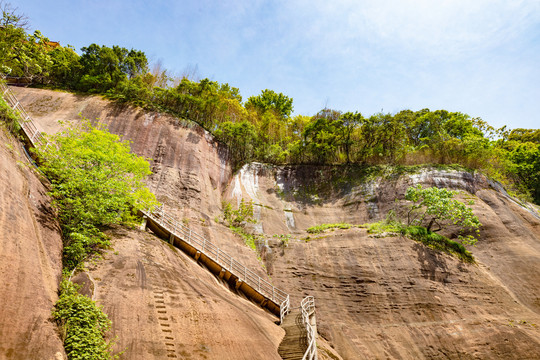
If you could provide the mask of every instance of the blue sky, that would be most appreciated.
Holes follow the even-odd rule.
[[[52,40],[73,45],[77,50],[92,43],[121,46],[143,50],[152,62],[161,61],[166,68],[179,75],[190,69],[197,69],[198,78],[207,77],[239,88],[244,99],[267,88],[286,94],[294,99],[295,114],[312,115],[324,107],[345,111],[360,111],[366,116],[380,111],[394,113],[403,109],[444,109],[463,112],[475,117],[480,117],[494,126],[540,128],[540,1],[500,0],[338,0],[238,1],[182,0],[174,1],[106,0],[19,0],[11,2],[30,18],[31,29],[39,29]]]

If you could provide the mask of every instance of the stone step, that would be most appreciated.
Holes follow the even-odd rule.
[[[285,318],[281,326],[286,332],[285,336],[279,346],[278,351],[283,360],[302,360],[304,354],[307,348],[306,339],[306,333],[305,328],[302,322],[302,318],[300,309],[293,309]]]

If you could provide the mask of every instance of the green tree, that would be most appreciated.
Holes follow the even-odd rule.
[[[115,88],[122,81],[142,75],[148,71],[148,62],[144,52],[132,49],[128,51],[127,49],[116,45],[111,48],[106,46],[100,46],[96,44],[92,44],[87,47],[81,48],[82,54],[80,58],[80,63],[82,67],[82,76],[80,80],[79,89],[83,91],[102,93]]]
[[[244,164],[252,160],[254,155],[257,144],[257,134],[254,125],[247,121],[243,121],[238,123],[228,121],[221,124],[214,134],[228,146],[230,157],[233,162],[235,168],[238,168]]]
[[[26,40],[27,35],[25,29],[28,24],[28,19],[23,14],[19,14],[16,7],[15,8],[9,3],[0,0],[0,8],[2,12],[2,18],[0,21],[0,72],[6,74],[11,74],[13,71],[14,61],[18,51]]]
[[[482,131],[475,126],[475,122],[472,121],[469,115],[458,112],[453,113],[449,113],[449,118],[444,122],[443,127],[447,134],[455,138],[462,140],[467,137],[475,136],[478,137],[483,137]]]
[[[27,24],[23,15],[17,15],[15,10],[8,5],[2,4],[3,16],[0,28],[0,72],[17,77],[25,77],[32,80],[41,82],[46,78],[51,62],[49,54],[50,49],[48,45],[48,40],[37,30],[31,35],[27,34],[25,30],[22,26]]]
[[[62,224],[65,242],[64,253],[68,267],[74,267],[90,253],[98,247],[106,245],[101,229],[112,224],[133,221],[133,209],[139,209],[146,204],[155,204],[155,197],[146,187],[143,181],[146,176],[150,174],[149,165],[145,159],[131,153],[129,142],[120,140],[118,136],[110,133],[103,127],[95,127],[85,121],[77,127],[70,126],[64,131],[49,138],[49,145],[37,151],[42,163],[41,169],[48,177],[52,185],[51,193]]]
[[[427,188],[418,185],[415,187],[409,187],[406,192],[405,199],[413,203],[410,207],[408,214],[408,225],[423,225],[427,223],[426,228],[428,232],[442,230],[450,224],[458,226],[460,230],[459,239],[465,244],[473,245],[478,240],[470,234],[464,236],[461,234],[470,231],[475,231],[478,236],[481,224],[476,216],[473,214],[472,209],[463,203],[453,198],[458,192],[442,188],[431,187]],[[434,224],[438,226],[438,229],[433,229]]]
[[[65,47],[60,46],[54,49],[49,53],[52,63],[50,67],[50,80],[56,85],[63,88],[72,89],[76,87],[82,68],[79,61],[80,57],[75,51],[74,48],[69,45]]]
[[[289,118],[293,110],[293,99],[281,93],[277,93],[272,90],[264,89],[259,96],[253,96],[249,97],[246,103],[246,108],[252,107],[263,113],[267,111],[272,111],[276,113],[281,119]]]
[[[507,165],[508,172],[517,178],[519,182],[523,184],[531,194],[536,203],[540,203],[540,144],[532,142],[525,142],[509,141],[506,145],[509,150],[506,154],[507,159],[510,161]]]
[[[304,148],[309,160],[322,164],[335,161],[338,157],[340,148],[343,144],[344,132],[343,120],[340,120],[341,112],[329,109],[323,109],[316,114],[304,128],[302,134]]]
[[[522,142],[530,142],[540,144],[540,129],[529,129],[517,128],[519,129],[514,129],[509,133],[508,140],[512,140]]]
[[[351,162],[350,158],[351,154],[351,149],[355,142],[353,138],[353,135],[355,131],[362,123],[364,119],[361,113],[355,112],[356,113],[348,112],[341,115],[340,119],[342,123],[343,127],[343,145],[346,157],[347,165]]]

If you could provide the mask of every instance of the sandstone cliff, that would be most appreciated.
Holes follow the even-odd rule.
[[[252,164],[244,167],[233,179],[229,195],[234,198],[252,198],[257,205],[261,228],[265,234],[293,234],[287,245],[271,236],[267,236],[270,247],[266,254],[266,265],[274,279],[291,293],[296,303],[308,293],[316,298],[319,333],[346,359],[394,358],[398,359],[439,358],[466,359],[534,359],[540,356],[540,220],[537,213],[521,206],[502,192],[498,185],[479,174],[448,170],[421,170],[409,174],[365,175],[362,169],[334,169],[330,167],[298,167],[284,168]],[[309,237],[305,230],[316,224],[342,222],[361,224],[380,219],[391,209],[399,210],[406,188],[418,182],[426,186],[439,186],[466,191],[465,197],[475,199],[474,211],[483,224],[480,241],[472,250],[478,261],[478,265],[465,264],[445,254],[441,254],[403,237],[370,237],[364,229],[339,230]]]
[[[255,254],[227,229],[213,221],[221,212],[221,200],[237,201],[242,198],[253,199],[259,224],[252,229],[267,240],[260,247],[266,268],[274,284],[292,294],[296,305],[303,294],[316,295],[319,334],[345,359],[441,359],[534,359],[540,357],[540,224],[537,215],[512,201],[496,185],[480,175],[451,171],[426,171],[407,174],[365,174],[362,169],[344,169],[304,167],[276,168],[252,163],[233,175],[227,161],[226,151],[201,129],[168,116],[148,113],[131,108],[119,108],[102,99],[34,89],[17,89],[18,96],[44,131],[53,132],[59,128],[55,120],[76,120],[78,112],[92,120],[97,118],[114,132],[132,140],[134,151],[151,158],[154,173],[149,183],[167,209],[264,276],[265,272]],[[157,300],[176,306],[169,325],[178,331],[175,346],[177,356],[221,359],[229,342],[240,337],[222,335],[232,331],[229,316],[220,312],[228,308],[239,321],[233,331],[243,334],[251,333],[263,349],[271,349],[280,337],[279,329],[274,330],[270,317],[235,295],[221,292],[222,286],[181,255],[139,234],[131,233],[118,236],[118,255],[110,254],[105,262],[93,269],[91,275],[98,278],[96,297],[116,323],[114,332],[119,338],[119,346],[132,356],[143,352],[149,358],[159,358],[169,347],[156,333],[163,329],[156,311]],[[380,219],[402,199],[406,187],[415,183],[444,186],[467,191],[475,200],[474,211],[483,224],[481,239],[472,251],[478,261],[478,265],[466,265],[449,256],[435,252],[411,240],[396,237],[372,238],[362,229],[340,230],[307,239],[306,227],[341,221],[358,224]],[[275,358],[275,354],[269,350],[250,358]],[[273,235],[293,234],[287,245]],[[214,324],[211,330],[198,325],[195,318],[202,324]],[[228,348],[245,349],[240,341]],[[144,352],[138,347],[146,338],[148,342]],[[182,332],[184,325],[192,330]],[[251,315],[240,316],[237,311]]]
[[[62,270],[61,256],[62,244],[59,225],[50,204],[46,189],[40,182],[18,141],[8,134],[0,126],[0,355],[0,359],[64,359],[64,352],[58,329],[50,318],[52,308],[57,299],[57,292]]]

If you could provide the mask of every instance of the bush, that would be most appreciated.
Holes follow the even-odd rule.
[[[258,221],[253,218],[253,205],[252,201],[245,201],[242,198],[237,209],[233,209],[231,202],[222,201],[223,213],[223,223],[235,233],[242,237],[246,245],[256,251],[256,246],[255,242],[259,235],[251,234],[246,231],[246,225],[249,223],[255,223]]]
[[[474,263],[475,260],[472,254],[461,244],[429,230],[423,226],[407,225],[401,223],[392,217],[396,216],[391,212],[386,220],[366,225],[370,234],[377,234],[391,236],[401,235],[422,243],[427,246],[435,250],[444,252],[457,257],[463,261],[469,263]]]
[[[231,202],[222,201],[223,213],[223,220],[226,226],[231,227],[244,227],[248,223],[256,223],[256,221],[253,217],[253,205],[252,201],[245,202],[242,198],[237,209],[233,209]]]
[[[16,134],[21,128],[16,114],[10,106],[6,103],[4,99],[0,97],[0,118],[2,122],[11,133]]]
[[[406,236],[412,239],[420,242],[433,249],[445,252],[458,257],[465,262],[471,263],[475,263],[474,256],[461,244],[451,240],[439,234],[429,231],[425,227],[419,226],[404,226],[401,230],[402,235]]]
[[[72,269],[80,263],[90,254],[109,245],[108,241],[101,231],[105,227],[115,224],[133,222],[135,210],[147,204],[151,205],[156,203],[154,195],[147,189],[143,179],[150,173],[148,161],[131,153],[129,143],[121,140],[118,136],[110,133],[104,128],[92,126],[88,121],[83,121],[82,126],[70,127],[65,131],[49,138],[52,145],[42,149],[36,149],[42,164],[41,168],[51,182],[50,194],[53,198],[53,204],[57,208],[64,236],[64,262],[67,268]]]
[[[113,344],[105,340],[104,336],[111,326],[111,322],[96,303],[87,297],[77,292],[77,286],[65,277],[60,286],[60,297],[56,304],[52,315],[63,331],[65,350],[70,360],[105,360],[118,358],[112,355],[110,350]]]

